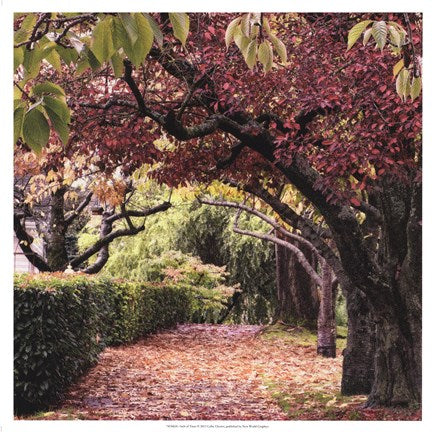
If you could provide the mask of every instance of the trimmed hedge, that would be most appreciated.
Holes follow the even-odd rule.
[[[67,387],[90,366],[96,363],[99,353],[104,347],[129,342],[162,328],[166,328],[187,320],[193,313],[193,292],[187,287],[166,286],[144,283],[136,283],[83,276],[66,276],[62,274],[45,274],[34,276],[16,276],[14,283],[14,391],[15,412],[19,413],[42,409],[59,400]]]

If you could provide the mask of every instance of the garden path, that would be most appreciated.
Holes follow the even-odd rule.
[[[62,406],[55,411],[43,414],[43,419],[102,419],[125,420],[271,420],[306,419],[377,419],[377,410],[359,410],[365,396],[345,398],[339,395],[342,357],[339,350],[337,359],[317,358],[315,345],[295,329],[282,338],[280,334],[261,334],[261,327],[249,325],[226,325],[187,324],[144,338],[133,344],[108,348],[101,354],[99,363],[71,387]],[[398,413],[390,413],[391,418],[402,418]],[[378,417],[386,418],[388,413],[383,411]]]

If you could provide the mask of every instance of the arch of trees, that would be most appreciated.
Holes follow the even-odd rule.
[[[421,17],[414,14],[357,15],[345,14],[162,14],[37,14],[17,15],[15,23],[15,142],[21,171],[39,170],[55,192],[45,192],[51,202],[62,189],[90,172],[102,172],[106,182],[91,185],[95,191],[126,189],[119,178],[128,179],[142,164],[152,164],[148,176],[171,187],[188,184],[209,184],[216,179],[254,196],[266,204],[290,232],[307,241],[323,261],[326,275],[331,267],[347,298],[349,329],[342,387],[346,392],[369,391],[368,405],[403,405],[421,401],[421,99],[417,97],[421,50]],[[105,192],[121,210],[120,215],[132,231],[137,229],[128,212],[123,199]],[[299,212],[285,191],[295,189],[299,201],[314,209],[313,213]],[[357,37],[365,31],[364,45],[355,44],[352,28],[356,25]],[[17,197],[17,206],[31,205],[31,199]],[[23,227],[19,219],[15,224],[17,235]],[[403,58],[396,71],[395,55]],[[29,156],[29,148],[40,155],[36,158]],[[349,33],[351,50],[346,51]],[[396,91],[392,82],[398,74]]]

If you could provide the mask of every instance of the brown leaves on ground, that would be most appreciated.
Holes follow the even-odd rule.
[[[317,357],[314,344],[289,336],[259,334],[260,326],[196,325],[181,325],[176,329],[153,335],[132,345],[106,349],[102,354],[99,363],[84,376],[70,389],[62,406],[56,411],[33,417],[40,419],[65,419],[166,420],[284,420],[341,419],[346,420],[419,419],[419,413],[405,410],[360,409],[365,397],[342,397],[339,393],[342,357],[340,353],[336,359]]]

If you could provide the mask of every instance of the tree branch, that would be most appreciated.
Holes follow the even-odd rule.
[[[31,245],[34,240],[32,236],[25,229],[22,224],[22,220],[25,221],[24,218],[14,213],[14,231],[17,238],[20,246],[24,254],[31,264],[35,266],[39,271],[44,272],[51,271],[51,269],[44,258],[36,252],[32,250]]]
[[[322,281],[321,277],[317,274],[304,255],[301,250],[292,244],[284,240],[277,237],[262,233],[245,230],[238,228],[238,221],[240,210],[239,210],[236,215],[234,222],[233,231],[239,234],[245,235],[272,242],[272,243],[279,244],[293,252],[299,262],[308,274],[314,281],[317,285],[322,286]]]
[[[90,203],[93,193],[89,192],[85,197],[84,199],[75,210],[72,211],[65,215],[65,219],[64,221],[66,226],[69,227],[71,224],[85,208]]]

